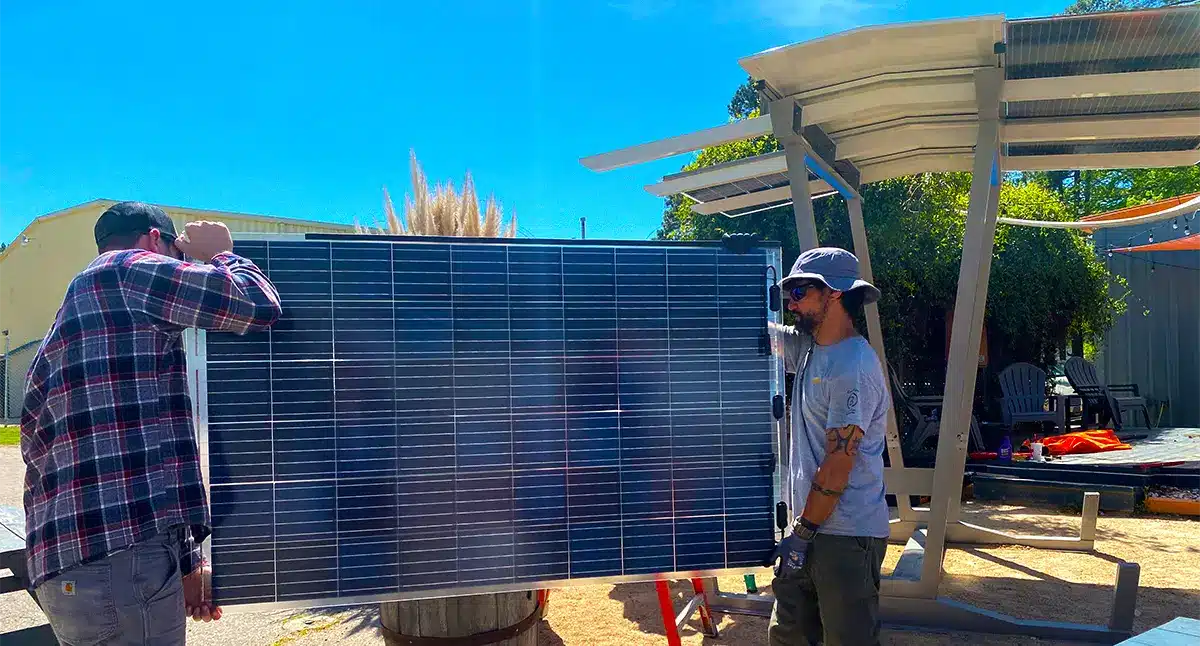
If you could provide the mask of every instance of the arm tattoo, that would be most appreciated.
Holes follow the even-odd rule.
[[[829,454],[840,453],[850,456],[856,455],[863,436],[863,430],[855,425],[851,425],[843,428],[828,429],[826,433],[827,443],[827,451]]]
[[[818,483],[814,482],[811,487],[812,490],[820,494],[832,497],[839,497],[843,492],[842,490],[836,490],[823,487]]]

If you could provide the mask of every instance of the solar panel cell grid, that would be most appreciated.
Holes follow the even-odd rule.
[[[280,288],[286,314],[271,331],[242,337],[207,335],[207,454],[214,524],[211,546],[216,596],[224,604],[429,596],[493,586],[521,588],[540,582],[756,566],[772,547],[774,423],[770,407],[777,361],[759,350],[767,313],[763,299],[768,264],[778,268],[777,248],[757,248],[741,255],[717,246],[582,245],[271,240],[238,243],[236,251],[256,261]]]
[[[1200,66],[1200,10],[1192,7],[1154,12],[1113,12],[1089,15],[1009,21],[1007,27],[1006,78],[1013,79],[1195,68]]]
[[[1159,152],[1192,150],[1200,146],[1200,137],[1177,137],[1173,138],[1151,139],[1128,141],[1076,142],[1015,143],[1007,145],[1007,154],[1014,157],[1036,155],[1098,154],[1128,152]]]
[[[1009,102],[1005,104],[1006,118],[1010,119],[1108,115],[1128,113],[1155,113],[1188,110],[1200,110],[1200,92],[1153,94],[1125,96],[1108,96]]]

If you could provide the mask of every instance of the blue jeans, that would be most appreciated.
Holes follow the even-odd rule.
[[[186,640],[186,622],[183,586],[179,566],[182,535],[181,530],[172,530],[94,562],[71,569],[45,582],[34,591],[59,641],[66,646],[119,646],[147,644],[184,644]]]

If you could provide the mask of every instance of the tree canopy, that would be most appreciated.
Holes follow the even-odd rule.
[[[1194,4],[1195,0],[1078,0],[1064,10],[1064,14],[1081,14],[1165,7]]]
[[[1071,171],[1047,171],[1011,173],[1009,179],[1016,183],[1036,183],[1056,193],[1073,216],[1079,217],[1156,201],[1195,191],[1200,187],[1200,166],[1184,166],[1186,167]]]

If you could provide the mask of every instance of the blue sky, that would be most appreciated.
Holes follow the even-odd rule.
[[[431,180],[460,182],[469,169],[481,194],[492,193],[517,216],[522,236],[577,238],[580,216],[587,218],[588,238],[639,239],[651,236],[661,220],[662,202],[641,188],[690,160],[687,156],[600,175],[577,162],[583,156],[720,124],[733,89],[744,80],[738,57],[860,25],[999,13],[1012,18],[1058,13],[1068,0],[964,0],[948,3],[859,0],[745,0],[722,2],[673,0],[412,2],[165,3],[4,0],[0,25],[0,240],[11,241],[35,216],[100,197],[321,220],[372,223],[382,218],[381,187],[387,186],[399,208],[408,189],[408,154],[415,150]]]

